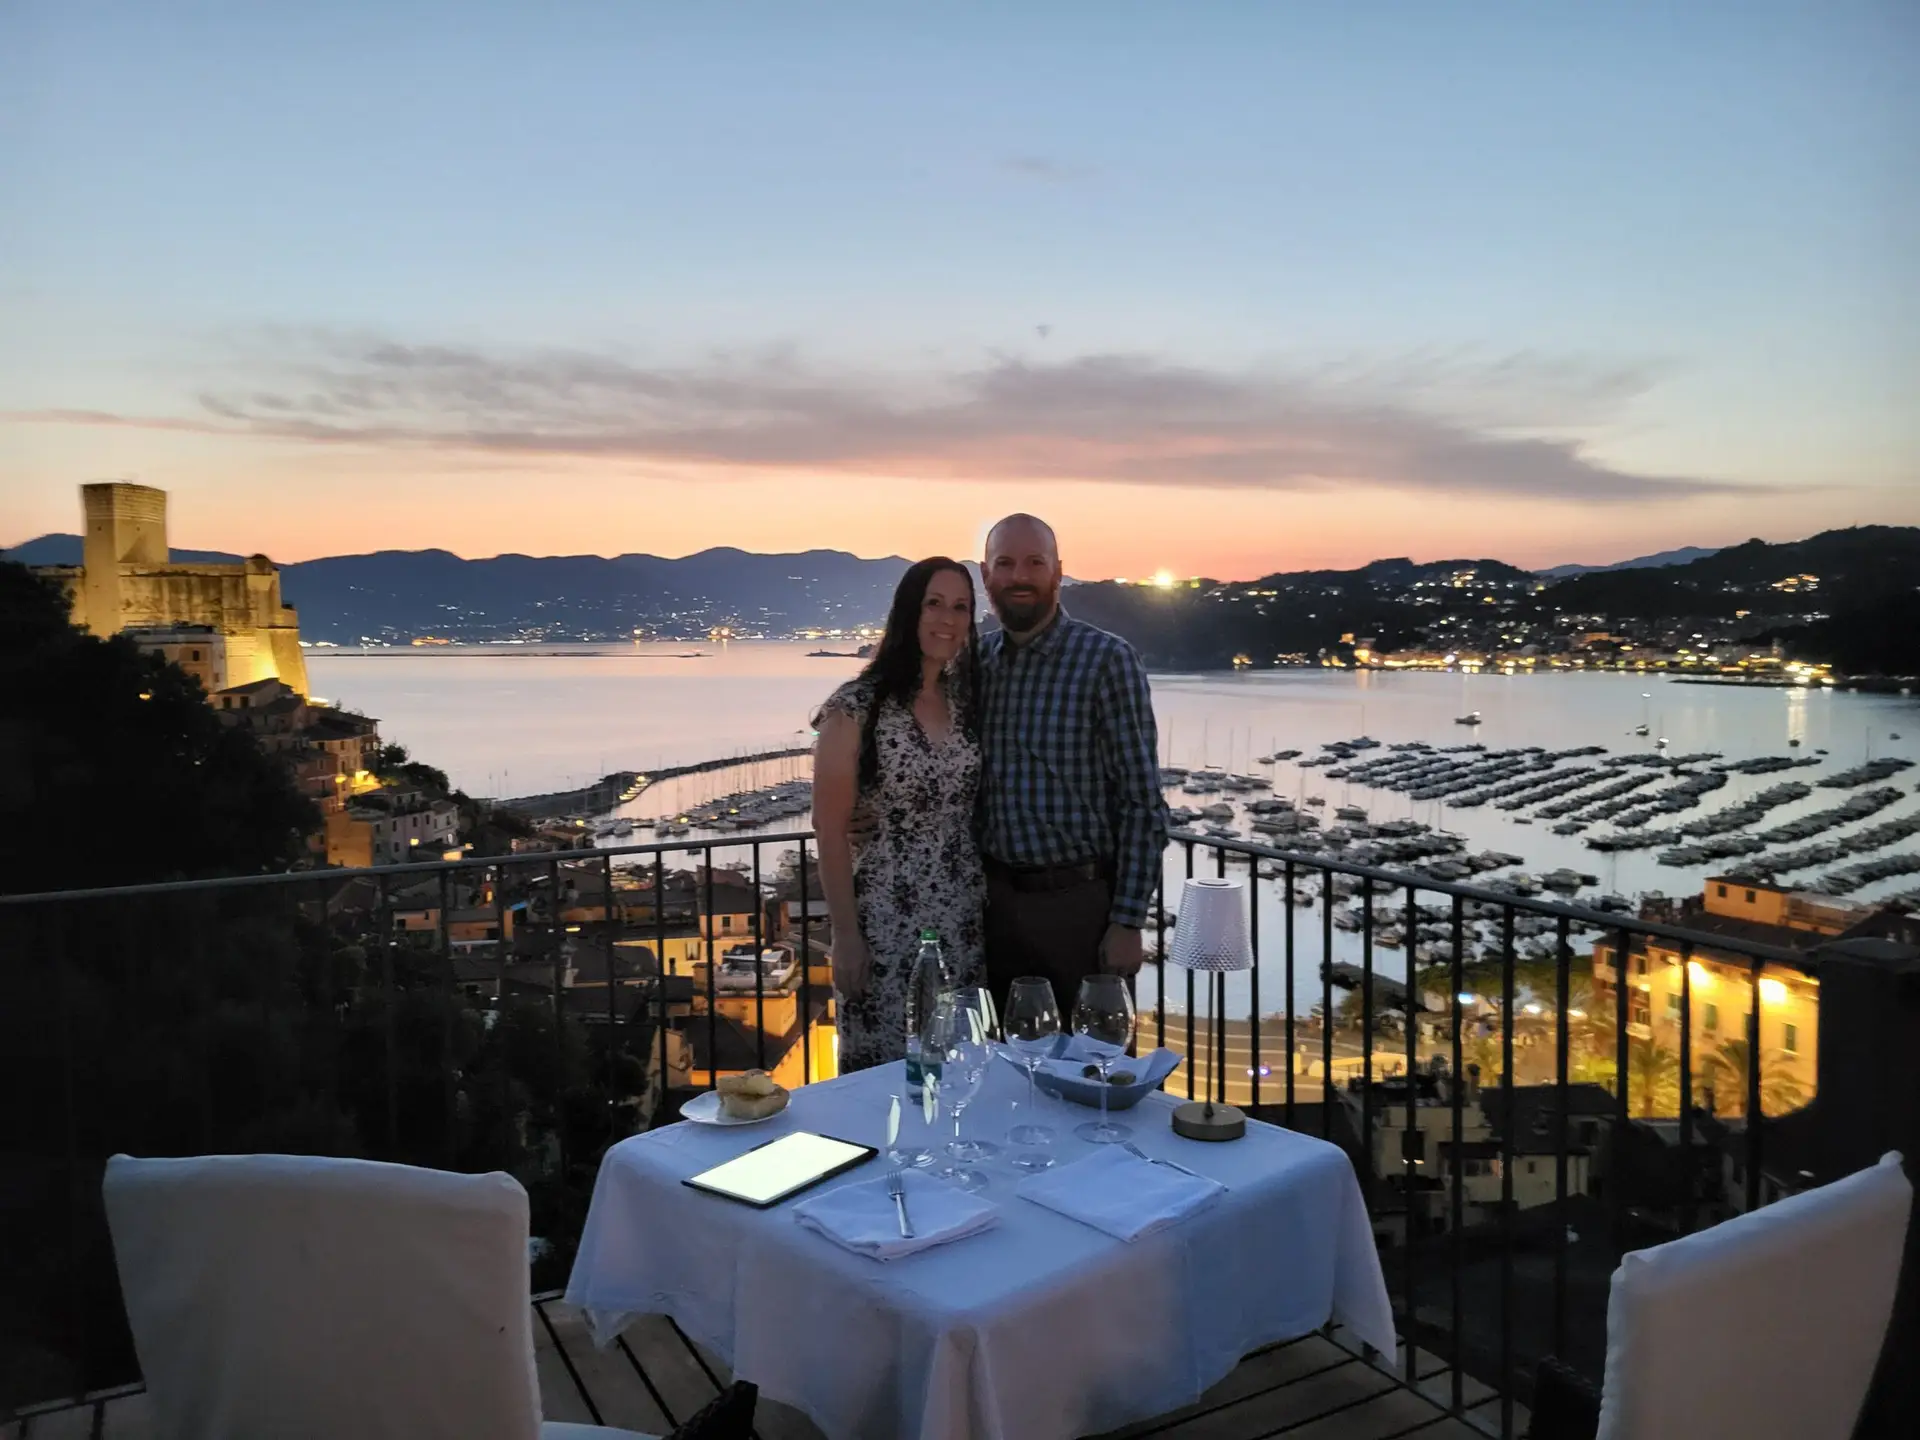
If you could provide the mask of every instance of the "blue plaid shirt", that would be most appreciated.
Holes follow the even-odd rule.
[[[1134,649],[1122,639],[1071,617],[1062,608],[1047,629],[1020,647],[998,631],[982,639],[980,729],[985,762],[981,784],[981,844],[986,856],[1011,865],[1054,866],[1104,859],[1114,865],[1115,880],[1110,923],[1144,929],[1159,878],[1169,827],[1159,774],[1157,732],[1146,673]]]

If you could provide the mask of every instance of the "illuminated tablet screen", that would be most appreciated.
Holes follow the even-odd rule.
[[[714,1168],[687,1179],[685,1183],[757,1206],[767,1206],[877,1154],[873,1148],[819,1135],[801,1132],[789,1134]]]

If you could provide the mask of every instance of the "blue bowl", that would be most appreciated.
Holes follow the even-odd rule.
[[[1158,1088],[1180,1063],[1180,1056],[1169,1050],[1162,1049],[1137,1057],[1123,1057],[1112,1066],[1115,1072],[1128,1072],[1136,1077],[1133,1083],[1125,1085],[1104,1084],[1096,1078],[1062,1074],[1048,1066],[1040,1069],[1035,1076],[1038,1088],[1057,1098],[1096,1109],[1100,1107],[1104,1089],[1107,1109],[1111,1112],[1127,1110]],[[1053,1061],[1064,1059],[1073,1054],[1076,1036],[1061,1036],[1052,1051]]]

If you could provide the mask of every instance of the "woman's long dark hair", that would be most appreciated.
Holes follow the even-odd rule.
[[[964,648],[955,661],[954,722],[969,738],[978,740],[977,696],[978,690],[977,599],[970,572],[959,562],[941,555],[915,562],[903,575],[895,591],[883,634],[875,653],[856,679],[872,688],[872,699],[863,718],[859,758],[859,784],[864,790],[878,778],[878,756],[875,738],[878,715],[889,698],[911,707],[921,683],[923,659],[917,632],[932,577],[943,572],[957,573],[966,582],[968,598],[968,631]]]

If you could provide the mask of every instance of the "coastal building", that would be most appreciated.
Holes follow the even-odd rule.
[[[274,677],[304,696],[309,685],[294,610],[282,601],[279,570],[261,554],[230,564],[174,564],[168,546],[165,490],[115,481],[81,486],[84,527],[82,565],[39,567],[39,573],[57,583],[67,595],[74,621],[98,636],[111,636],[127,630],[165,631],[184,626],[205,627],[222,638],[226,676],[216,689]]]
[[[1450,1199],[1456,1170],[1461,1180],[1464,1226],[1496,1217],[1505,1203],[1508,1137],[1511,1130],[1513,1206],[1518,1211],[1554,1203],[1558,1192],[1558,1152],[1564,1143],[1568,1161],[1567,1194],[1583,1195],[1600,1193],[1596,1152],[1604,1138],[1602,1117],[1612,1113],[1613,1099],[1601,1086],[1570,1085],[1565,1123],[1560,1122],[1556,1086],[1484,1086],[1471,1068],[1462,1085],[1460,1139],[1454,1141],[1452,1079],[1444,1074],[1415,1073],[1411,1119],[1407,1102],[1409,1080],[1404,1074],[1371,1083],[1371,1176],[1390,1213],[1416,1216],[1415,1235],[1444,1233],[1450,1221]],[[1340,1094],[1351,1121],[1357,1121],[1364,1082],[1356,1078]]]
[[[516,907],[456,906],[444,911],[446,937],[449,947],[456,952],[485,947],[493,950],[512,943],[516,934]],[[397,934],[437,943],[441,935],[443,910],[436,902],[392,909],[392,926]]]
[[[194,677],[209,696],[228,687],[226,639],[210,625],[179,625],[159,627],[130,627],[125,632],[143,652],[160,657]]]
[[[380,745],[377,720],[314,702],[276,678],[266,678],[222,689],[208,697],[222,722],[249,731],[264,750],[280,757],[293,774],[297,787],[328,816],[340,812],[353,797],[373,792],[379,784],[372,772]]]
[[[419,792],[378,788],[350,798],[337,812],[326,815],[325,838],[327,864],[357,868],[438,859],[458,841],[459,810],[452,800],[429,798]]]
[[[1725,877],[1707,879],[1701,896],[1648,914],[1699,933],[1794,951],[1804,957],[1797,965],[1766,963],[1757,969],[1746,957],[1696,942],[1685,955],[1674,942],[1633,936],[1626,956],[1629,1035],[1677,1056],[1679,1050],[1683,1003],[1683,964],[1696,1104],[1719,1116],[1746,1114],[1749,1023],[1756,991],[1759,1002],[1759,1067],[1762,1114],[1775,1115],[1797,1108],[1813,1097],[1818,1075],[1819,1009],[1818,948],[1832,941],[1874,931],[1878,908],[1831,896]],[[1611,995],[1619,984],[1615,938],[1607,935],[1595,943],[1592,968],[1602,992]]]

